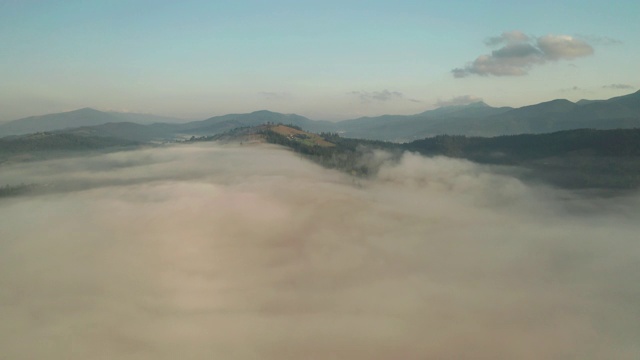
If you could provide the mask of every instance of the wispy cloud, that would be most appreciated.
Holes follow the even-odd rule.
[[[607,89],[622,90],[628,90],[635,89],[635,87],[627,84],[612,84],[608,85],[605,85],[601,87]]]
[[[447,100],[443,100],[439,99],[435,104],[435,106],[440,107],[452,106],[461,105],[465,105],[482,101],[482,98],[471,95],[464,95],[460,96],[457,96]]]
[[[569,92],[581,91],[585,90],[577,86],[572,86],[574,87],[560,89],[560,92]]]
[[[488,46],[502,46],[488,54],[482,55],[463,67],[453,69],[452,73],[456,79],[472,75],[489,76],[519,76],[526,75],[533,66],[543,64],[550,61],[570,60],[593,54],[594,50],[592,46],[585,41],[568,35],[547,35],[535,38],[520,31],[510,31],[496,37],[489,38],[484,42]]]
[[[517,31],[505,32],[499,36],[491,37],[484,41],[487,46],[495,46],[500,45],[505,43],[518,42],[524,42],[529,40],[529,36],[520,31],[515,30]]]
[[[563,88],[558,90],[558,92],[563,93],[567,93],[588,94],[593,94],[594,92],[593,90],[587,89],[577,86],[571,86],[573,87]]]
[[[390,91],[386,89],[380,91],[369,92],[365,91],[352,91],[347,94],[358,96],[362,102],[383,102],[392,100],[403,99],[404,95],[400,92],[396,91]]]

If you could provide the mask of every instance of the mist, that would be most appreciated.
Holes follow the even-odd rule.
[[[640,263],[640,197],[636,194],[604,198],[526,184],[501,172],[466,161],[404,154],[399,162],[386,162],[373,179],[359,179],[315,165],[282,148],[268,145],[244,146],[201,144],[128,151],[94,156],[7,165],[0,168],[0,184],[36,183],[49,190],[34,195],[0,199],[0,359],[571,359],[637,359],[640,355]]]

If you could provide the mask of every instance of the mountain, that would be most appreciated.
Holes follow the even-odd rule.
[[[39,116],[33,116],[8,122],[4,124],[0,125],[0,135],[4,136],[9,135],[16,135],[57,130],[62,129],[83,126],[89,126],[102,124],[110,122],[118,121],[118,118],[110,114],[89,108],[60,113],[50,114]]]
[[[0,138],[0,165],[6,162],[34,160],[74,154],[86,154],[87,152],[104,151],[113,151],[132,148],[141,145],[141,143],[112,137],[101,137],[88,135],[65,133],[37,132],[38,133]]]
[[[565,130],[585,128],[602,129],[631,128],[640,127],[640,91],[634,93],[605,100],[581,100],[577,104],[563,98],[519,108],[495,108],[480,102],[462,106],[444,107],[414,115],[403,116],[393,115],[348,120],[337,123],[339,132],[348,137],[404,142],[431,136],[448,134],[452,135],[493,136],[532,133],[547,133]]]
[[[83,126],[60,130],[59,132],[69,133],[86,136],[105,137],[113,137],[125,140],[142,142],[172,140],[178,138],[188,138],[192,136],[209,136],[224,133],[232,129],[262,125],[267,123],[276,124],[289,124],[315,132],[333,131],[334,123],[327,121],[316,121],[294,114],[283,114],[263,110],[245,114],[231,114],[213,117],[205,120],[182,123],[171,123],[161,122],[145,125],[129,122],[111,122],[90,126]],[[121,121],[120,118],[114,120]]]
[[[608,100],[606,101],[634,108],[636,108],[636,109],[640,107],[640,90],[639,90],[634,93],[633,93],[626,95],[615,97]]]
[[[546,133],[565,130],[584,128],[603,129],[630,128],[640,127],[640,91],[635,93],[606,100],[592,101],[581,101],[577,103],[573,103],[567,100],[555,100],[535,105],[523,107],[483,119],[482,123],[474,129],[462,129],[458,134],[488,136],[533,133]]]
[[[318,132],[333,130],[334,124],[328,121],[315,121],[299,115],[293,114],[283,114],[265,110],[261,110],[246,114],[232,114],[213,117],[205,120],[186,123],[175,127],[176,131],[186,134],[205,135],[220,133],[239,127],[254,126],[270,123],[276,124],[280,123],[285,124],[289,124],[301,127],[309,131]]]
[[[50,114],[39,116],[33,116],[16,120],[10,121],[0,125],[0,136],[16,135],[59,130],[63,129],[87,126],[94,126],[108,123],[125,122],[134,122],[142,124],[148,124],[158,122],[174,122],[178,120],[174,118],[145,114],[105,112],[89,108],[60,113]]]
[[[539,181],[566,188],[583,189],[638,189],[640,185],[640,128],[603,130],[587,129],[568,130],[541,134],[527,134],[490,137],[474,137],[443,135],[403,144],[403,149],[429,156],[440,155],[467,159],[475,162],[496,165],[515,165],[527,171],[523,173],[515,173],[525,181]]]
[[[173,117],[157,115],[153,114],[131,113],[117,112],[107,112],[119,118],[119,122],[129,122],[143,125],[157,123],[184,123],[186,120]]]
[[[565,130],[585,128],[602,129],[631,128],[640,127],[640,91],[606,100],[582,100],[575,103],[563,98],[518,108],[504,107],[492,107],[481,101],[466,105],[442,107],[412,115],[386,115],[374,117],[365,117],[337,122],[315,121],[299,115],[278,113],[265,110],[242,114],[231,114],[190,122],[175,122],[176,119],[159,117],[152,115],[103,112],[87,108],[69,112],[24,118],[0,125],[0,137],[4,136],[65,129],[93,136],[112,137],[135,141],[162,140],[195,136],[209,136],[223,133],[235,128],[255,126],[270,123],[290,124],[312,132],[327,132],[338,133],[345,137],[398,142],[406,142],[439,135],[493,136],[532,133],[547,133]]]
[[[495,108],[488,105],[483,101],[480,101],[462,105],[443,106],[432,110],[428,110],[418,115],[434,117],[475,117],[491,115],[511,109],[512,108]]]
[[[338,122],[336,126],[339,133],[346,137],[363,138],[379,140],[401,142],[414,140],[430,136],[454,132],[458,129],[466,127],[477,119],[506,112],[512,109],[508,107],[494,108],[483,102],[477,102],[466,105],[462,105],[442,107],[413,115],[386,115],[375,117],[366,117]]]
[[[85,126],[57,131],[56,133],[62,133],[93,137],[110,138],[115,138],[129,141],[140,142],[147,142],[163,140],[171,140],[175,138],[172,124],[162,124],[142,125],[137,123],[127,122],[113,122],[94,126]]]

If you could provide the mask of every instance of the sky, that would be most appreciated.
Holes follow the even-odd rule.
[[[547,1],[525,2],[499,1],[298,1],[286,0],[182,1],[134,0],[56,1],[0,0],[0,121],[89,107],[104,110],[147,113],[193,119],[265,109],[286,113],[296,113],[314,119],[336,120],[386,114],[414,114],[443,105],[460,104],[482,100],[493,106],[520,106],[556,99],[603,99],[634,92],[639,88],[640,32],[640,1]]]

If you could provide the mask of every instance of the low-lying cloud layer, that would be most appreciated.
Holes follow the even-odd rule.
[[[3,166],[3,182],[34,182],[49,185],[51,193],[0,200],[0,358],[15,359],[562,359],[637,359],[640,352],[637,298],[640,294],[638,197],[589,199],[549,189],[536,189],[468,162],[406,154],[398,164],[384,165],[376,179],[355,181],[346,175],[320,168],[274,146],[222,147],[207,144],[115,153],[101,156]]]
[[[590,55],[594,52],[593,47],[583,40],[567,35],[547,35],[539,37],[531,37],[519,31],[504,32],[501,36],[489,38],[484,44],[492,47],[501,46],[489,54],[482,55],[462,68],[456,68],[452,70],[454,77],[459,78],[471,75],[516,76],[526,75],[533,66],[543,64],[550,61],[569,60]]]

